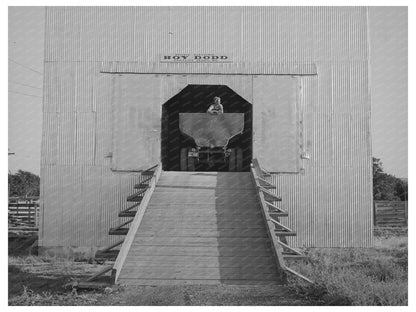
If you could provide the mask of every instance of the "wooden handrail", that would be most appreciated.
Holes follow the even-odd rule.
[[[283,213],[287,213],[287,211],[279,207],[274,205],[271,203],[266,201],[266,205],[270,207],[275,210],[279,210],[278,211]]]
[[[278,241],[279,244],[285,248],[289,249],[291,251],[296,254],[301,255],[303,254],[299,251],[280,241]]]
[[[276,235],[274,233],[274,226],[272,222],[268,216],[268,209],[264,198],[264,194],[259,189],[259,182],[257,178],[261,170],[256,159],[254,159],[251,170],[254,183],[257,189],[257,195],[260,201],[261,205],[261,209],[264,221],[265,221],[267,233],[269,238],[272,243],[272,248],[276,263],[277,267],[281,274],[281,278],[285,281],[287,280],[286,272],[286,267],[284,261],[283,256],[280,250],[280,246],[278,243]]]
[[[270,196],[276,200],[274,201],[280,201],[281,199],[280,197],[273,193],[269,191],[263,187],[259,184],[257,187],[258,189],[267,195]]]
[[[117,226],[118,227],[113,228],[113,230],[117,230],[130,223],[132,223],[133,220],[129,220],[125,222]]]
[[[260,184],[263,183],[267,185],[268,186],[274,186],[273,184],[262,178],[258,176],[257,179],[258,177],[259,182],[262,182],[258,184],[262,185]]]
[[[285,211],[280,208],[265,200],[264,193],[271,195],[275,198],[281,198],[276,195],[272,193],[260,186],[260,181],[270,183],[264,179],[263,176],[264,169],[261,168],[257,160],[258,159],[253,159],[251,169],[252,177],[256,186],[257,191],[257,195],[260,201],[262,214],[266,224],[267,233],[272,243],[272,247],[276,262],[279,269],[280,269],[282,278],[286,281],[287,277],[286,273],[290,273],[308,282],[313,284],[314,282],[297,272],[290,268],[286,266],[283,255],[283,247],[287,248],[300,256],[301,253],[287,245],[285,242],[283,242],[275,235],[274,230],[275,224],[279,226],[288,231],[292,231],[290,229],[271,217],[269,213],[269,206],[276,210]]]
[[[156,169],[149,183],[149,187],[144,195],[137,212],[133,220],[129,230],[125,238],[117,257],[112,271],[112,275],[114,279],[114,283],[116,283],[118,279],[121,270],[137,231],[142,220],[147,207],[155,188],[161,174],[162,168],[160,163],[150,169],[156,168]]]
[[[108,251],[122,244],[124,240],[124,239],[121,240],[103,249],[99,250],[99,252],[103,253]]]
[[[290,232],[293,230],[289,228],[288,227],[283,225],[283,224],[276,220],[270,217],[269,216],[269,220],[273,222],[271,223],[273,223]]]

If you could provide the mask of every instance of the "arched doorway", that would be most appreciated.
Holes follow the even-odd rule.
[[[189,85],[162,105],[162,126],[161,149],[162,168],[166,171],[181,171],[181,148],[194,144],[193,140],[180,132],[179,127],[179,113],[205,113],[215,96],[219,96],[224,107],[224,113],[244,113],[244,130],[241,134],[231,139],[228,145],[229,148],[239,148],[242,152],[242,162],[241,171],[249,171],[252,157],[252,105],[226,85]],[[208,168],[201,165],[194,168],[199,171],[226,171],[226,168]]]

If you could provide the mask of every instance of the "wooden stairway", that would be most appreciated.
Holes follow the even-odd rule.
[[[149,187],[150,182],[154,176],[157,168],[157,165],[142,172],[141,175],[143,177],[142,181],[135,185],[134,188],[136,190],[132,195],[128,196],[126,200],[132,204],[129,207],[119,213],[118,217],[123,218],[131,218],[127,220],[128,221],[123,222],[116,227],[110,228],[109,235],[127,235],[129,228],[126,226],[133,222],[135,216],[139,208],[145,194]],[[98,262],[115,261],[120,251],[120,247],[124,241],[124,236],[114,244],[107,247],[103,249],[97,251],[94,258]]]
[[[129,248],[119,272],[117,282],[133,285],[217,284],[256,285],[281,284],[282,282],[274,256],[257,196],[257,192],[249,172],[162,172]]]
[[[267,229],[268,237],[271,239],[273,252],[278,265],[282,280],[286,282],[287,280],[287,272],[309,283],[313,284],[314,282],[291,268],[286,264],[290,260],[308,260],[308,257],[295,248],[289,246],[286,237],[291,236],[296,236],[296,232],[286,226],[281,222],[280,218],[284,217],[288,217],[288,213],[276,204],[281,201],[281,197],[270,191],[270,189],[276,189],[276,186],[271,183],[266,179],[272,175],[262,168],[256,159],[252,160],[251,170],[253,181],[256,187],[258,199],[260,203],[263,219]]]

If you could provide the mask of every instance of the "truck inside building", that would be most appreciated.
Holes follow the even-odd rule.
[[[249,171],[252,154],[252,106],[250,103],[228,87],[223,85],[188,85],[183,90],[163,104],[162,109],[162,131],[161,138],[162,160],[163,170],[172,171],[188,170],[207,171]],[[194,138],[180,130],[180,115],[186,113],[190,114],[195,113],[200,113],[203,119],[205,115],[210,116],[206,112],[212,101],[215,96],[221,97],[224,108],[224,114],[238,113],[243,114],[242,123],[234,125],[240,130],[228,138],[226,133],[224,135],[227,139],[224,146],[204,146],[201,151],[201,157],[194,157],[184,160],[183,157],[188,158],[188,152],[192,154],[192,149],[197,150]],[[233,151],[227,152],[229,155],[225,156],[222,150],[225,146]],[[188,163],[196,163],[191,168],[185,169]],[[216,116],[206,117],[215,120],[222,117]],[[209,128],[209,124],[206,123],[199,126]],[[195,128],[199,128],[197,123],[202,121],[195,120]],[[234,124],[231,120],[223,124]],[[229,160],[230,154],[232,159],[231,164]],[[213,151],[204,153],[208,149]],[[207,133],[208,137],[213,135]],[[236,163],[238,157],[238,167]],[[215,163],[209,164],[214,161]]]

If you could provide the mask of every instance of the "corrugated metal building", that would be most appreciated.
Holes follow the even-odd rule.
[[[362,7],[47,7],[46,12],[45,68],[41,178],[41,213],[40,246],[47,248],[74,248],[89,251],[116,241],[107,234],[109,228],[119,223],[118,212],[127,207],[126,199],[141,176],[135,171],[147,168],[162,160],[162,105],[190,85],[226,86],[252,105],[252,148],[246,157],[257,157],[263,167],[274,173],[273,178],[283,199],[282,205],[289,211],[288,225],[299,233],[290,243],[295,246],[342,247],[356,246],[365,247],[372,245],[372,200],[368,24],[367,9]],[[219,56],[217,61],[202,58],[210,55]],[[196,62],[188,60],[196,55],[203,59]]]

